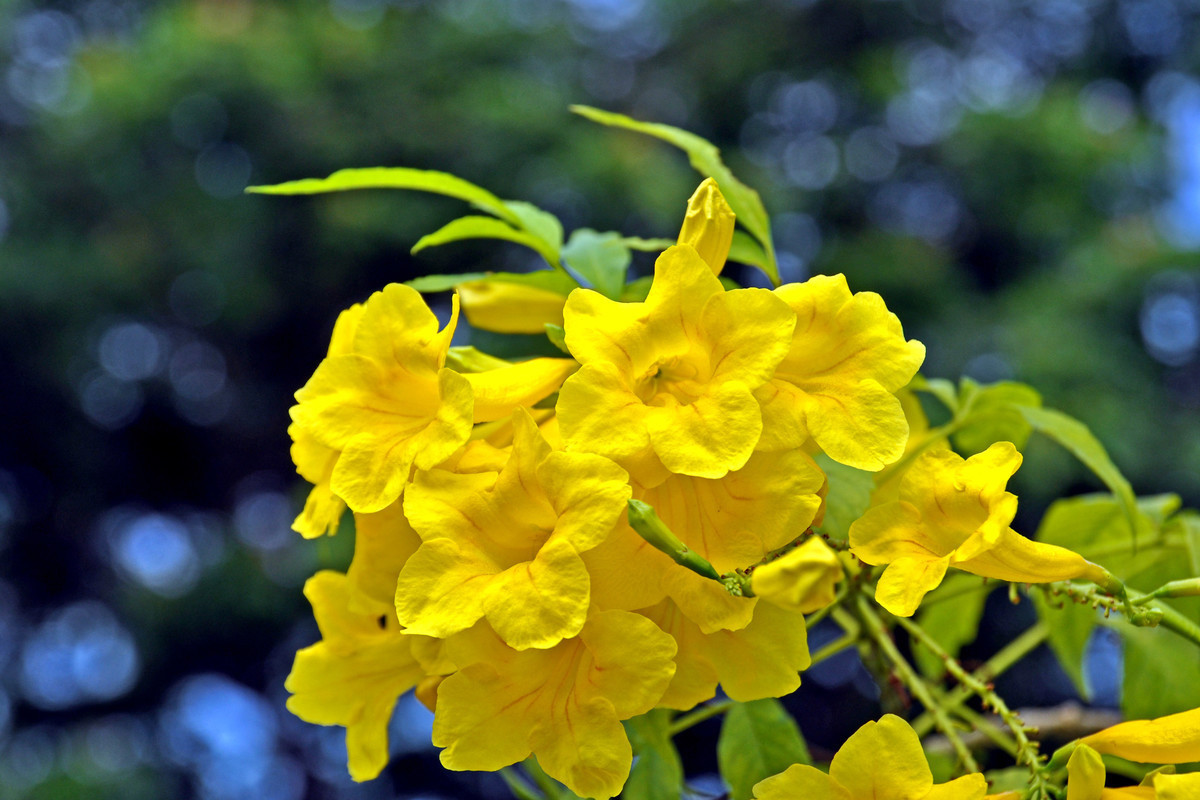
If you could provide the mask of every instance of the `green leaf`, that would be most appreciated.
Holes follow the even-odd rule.
[[[552,265],[558,265],[558,252],[550,248],[544,240],[539,237],[515,228],[504,222],[493,217],[477,216],[467,216],[452,221],[436,231],[419,239],[410,252],[415,254],[426,248],[466,239],[487,238],[504,240],[520,244],[535,250]]]
[[[448,173],[410,168],[377,167],[340,170],[323,179],[305,179],[268,186],[250,186],[245,191],[249,193],[287,195],[324,193],[339,191],[380,188],[422,191],[454,197],[470,203],[516,226],[524,226],[522,218],[491,192]]]
[[[1123,508],[1110,494],[1088,494],[1056,501],[1046,512],[1036,534],[1038,540],[1072,550],[1085,557],[1102,563],[1120,578],[1126,579],[1164,557],[1173,557],[1168,551],[1148,546],[1158,535],[1163,522],[1180,506],[1179,496],[1168,494],[1138,498],[1135,513],[1137,540],[1130,541],[1128,525]],[[1135,541],[1138,553],[1133,555]]]
[[[960,429],[953,436],[955,446],[967,456],[983,451],[994,442],[1011,441],[1019,450],[1023,448],[1032,432],[1032,427],[1018,407],[1031,407],[1040,408],[1042,401],[1040,394],[1026,384],[1005,381],[984,386],[972,385],[967,398],[960,397],[960,408],[967,410]]]
[[[1033,429],[1051,438],[1069,451],[1105,483],[1121,503],[1131,532],[1135,532],[1137,512],[1136,500],[1128,480],[1122,475],[1100,443],[1083,423],[1059,411],[1028,406],[1021,406],[1017,408]]]
[[[811,758],[798,727],[779,701],[770,698],[733,705],[726,713],[717,744],[718,763],[721,775],[730,787],[733,800],[750,800],[754,784],[784,771],[795,763],[810,764]]]
[[[600,124],[623,128],[658,138],[677,147],[686,153],[693,168],[703,175],[715,179],[738,220],[761,244],[766,256],[766,263],[761,267],[776,286],[780,283],[771,236],[769,217],[757,192],[739,181],[722,161],[718,148],[703,138],[687,131],[664,124],[642,122],[623,115],[581,105],[572,105],[571,111]]]
[[[951,381],[939,378],[931,379],[919,374],[913,378],[910,384],[911,388],[916,391],[926,392],[932,395],[948,409],[952,414],[956,414],[959,408],[958,399],[959,393]]]
[[[1167,631],[1156,628],[1137,628],[1113,615],[1109,621],[1121,635],[1124,643],[1124,675],[1121,708],[1127,719],[1150,719],[1194,708],[1200,707],[1200,650],[1194,644]]]
[[[621,302],[644,302],[653,283],[653,276],[646,276],[634,280],[624,286],[620,298]]]
[[[918,622],[950,655],[956,657],[963,646],[973,641],[977,637],[978,626],[990,588],[979,577],[959,572],[950,572],[939,586],[923,600],[919,611]],[[925,647],[914,647],[913,652],[923,673],[932,678],[941,678],[945,672],[945,663]]]
[[[843,541],[848,539],[850,525],[862,515],[870,504],[871,495],[874,489],[874,474],[841,464],[820,453],[814,458],[828,478],[829,488],[826,500],[826,510],[824,519],[819,527],[822,533]]]
[[[558,256],[563,246],[563,229],[560,221],[554,215],[539,208],[528,202],[508,200],[503,204],[521,220],[519,227],[544,242],[547,248]]]
[[[629,249],[644,252],[660,252],[676,244],[675,240],[660,238],[623,237],[622,241]]]
[[[1054,653],[1065,673],[1070,677],[1081,697],[1086,700],[1091,699],[1092,694],[1083,674],[1083,663],[1086,647],[1093,630],[1099,621],[1098,612],[1088,604],[1076,603],[1066,596],[1056,597],[1041,591],[1032,591],[1031,595],[1038,618],[1047,625],[1049,633],[1047,642]]]
[[[638,717],[627,720],[624,724],[634,752],[637,757],[621,795],[629,800],[672,800],[682,797],[684,775],[681,760],[670,734],[671,712],[665,709],[656,709]]]
[[[434,275],[422,276],[404,283],[422,293],[430,293],[450,290],[464,283],[483,280],[506,283],[514,283],[557,293],[565,296],[578,286],[577,282],[565,273],[555,270],[540,270],[527,273],[487,272],[466,273],[449,275]]]
[[[620,299],[623,289],[627,270],[631,260],[631,253],[619,234],[614,232],[599,233],[591,229],[583,228],[574,231],[562,252],[562,256],[570,270],[582,277],[598,291],[610,299]]]
[[[570,351],[565,342],[565,331],[563,327],[550,323],[545,323],[546,337],[559,349],[567,355],[571,355]]]
[[[770,275],[767,256],[760,244],[751,237],[742,231],[735,231],[728,256],[728,260],[757,267]]]
[[[1178,514],[1172,521],[1178,525],[1183,534],[1185,546],[1188,552],[1192,576],[1200,576],[1200,513],[1189,510]]]

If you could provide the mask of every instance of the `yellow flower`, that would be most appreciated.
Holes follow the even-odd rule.
[[[653,284],[645,303],[616,303],[593,291],[578,289],[569,296],[564,315],[567,347],[584,366],[563,384],[556,411],[569,448],[607,455],[625,466],[640,482],[651,485],[662,481],[668,472],[715,479],[746,464],[762,433],[762,415],[753,392],[768,380],[788,347],[796,318],[786,304],[765,289],[740,289],[726,292],[710,268],[691,245],[677,245],[667,249],[656,261]]]
[[[720,275],[730,250],[735,224],[735,215],[713,178],[705,178],[689,200],[677,244],[692,246],[716,276]]]
[[[674,671],[675,642],[644,617],[619,610],[593,613],[577,638],[561,641],[552,648],[517,651],[507,646],[483,623],[447,641],[460,670],[443,681],[439,687],[433,731],[433,744],[443,748],[441,763],[452,770],[497,770],[535,754],[542,769],[582,797],[609,798],[620,792],[632,763],[632,750],[620,721],[650,711],[661,697]]]
[[[756,596],[775,604],[804,614],[812,613],[833,603],[836,593],[836,586],[844,576],[842,565],[835,552],[819,538],[813,537],[783,556],[755,569],[752,576],[752,588]]]
[[[590,598],[590,579],[580,554],[600,544],[625,510],[630,491],[625,472],[605,458],[588,453],[552,452],[528,413],[519,409],[514,420],[514,441],[511,454],[502,471],[461,474],[445,470],[419,471],[404,500],[404,513],[424,542],[400,572],[396,590],[396,607],[401,623],[411,631],[441,638],[466,629],[485,616],[502,639],[516,649],[550,647],[579,633],[585,621]]]
[[[812,523],[821,506],[825,477],[812,459],[799,451],[783,453],[755,453],[744,467],[715,480],[674,474],[652,489],[635,484],[634,496],[653,506],[661,519],[683,543],[723,573],[756,565],[769,553],[790,543]],[[744,628],[750,621],[757,599],[732,596],[720,583],[692,572],[655,549],[624,522],[602,545],[584,555],[593,583],[593,598],[602,607],[635,610],[652,606],[668,596],[706,633]]]
[[[903,453],[909,431],[896,392],[909,382],[924,359],[925,349],[920,342],[905,340],[899,319],[887,309],[880,295],[870,292],[850,293],[844,275],[815,276],[803,284],[788,284],[775,290],[775,295],[786,302],[798,319],[786,356],[782,359],[769,383],[754,390],[762,405],[763,431],[759,449],[786,449],[800,446],[809,437],[835,461],[860,469],[875,471],[897,460]]]
[[[811,800],[983,800],[988,786],[983,775],[976,773],[963,776],[947,783],[935,785],[918,737],[911,727],[901,718],[888,714],[876,722],[867,722],[844,743],[832,760],[828,774],[808,765],[794,765],[785,772],[755,784],[754,791],[755,800],[795,800],[802,797]]]
[[[659,703],[661,707],[686,710],[715,696],[718,683],[729,697],[740,702],[787,695],[800,686],[800,673],[811,664],[803,615],[765,603],[752,606],[753,619],[741,630],[721,630],[707,634],[684,614],[673,600],[667,599],[655,606],[640,611],[675,639],[678,647],[675,675]]]
[[[949,565],[985,577],[1015,582],[1034,583],[1080,578],[1104,580],[1105,571],[1068,549],[1031,541],[1009,528],[1017,507],[1017,498],[1004,488],[1023,460],[1011,442],[1000,442],[966,460],[947,450],[926,451],[905,473],[900,483],[899,500],[872,507],[849,527],[852,553],[869,565],[888,564],[876,588],[876,600],[891,613],[911,617],[926,593],[939,585]]]
[[[326,356],[306,385],[295,394],[299,404],[291,408],[293,421],[326,447],[339,452],[329,480],[332,492],[357,512],[374,512],[384,508],[400,497],[413,465],[428,470],[466,443],[472,423],[473,401],[471,386],[465,377],[443,367],[457,318],[457,299],[450,323],[439,333],[437,320],[414,289],[393,283],[367,300],[354,331],[352,350]]]
[[[1124,722],[1082,738],[1080,742],[1103,754],[1113,755],[1133,761],[1162,764],[1174,764],[1200,761],[1200,708],[1198,708],[1150,720],[1137,720]]]
[[[323,640],[298,652],[284,687],[293,694],[286,703],[289,710],[301,719],[316,724],[346,726],[349,773],[356,782],[376,777],[388,761],[387,727],[397,698],[425,677],[425,671],[412,653],[417,637],[403,635],[391,614],[358,613],[349,608],[350,585],[345,575],[323,570],[308,580],[303,591],[311,603]]]
[[[479,280],[462,283],[457,286],[463,309],[471,325],[484,330],[507,333],[544,334],[546,323],[562,326],[565,295],[545,289],[508,282]]]

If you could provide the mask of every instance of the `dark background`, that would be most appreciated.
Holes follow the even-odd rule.
[[[760,190],[772,215],[785,280],[845,271],[853,290],[877,290],[928,350],[927,376],[1024,380],[1096,431],[1140,494],[1173,491],[1200,505],[1200,279],[1200,94],[1197,10],[1189,0],[857,0],[444,0],[0,2],[0,528],[0,798],[470,797],[500,791],[492,776],[442,775],[428,744],[428,718],[407,698],[392,728],[397,760],[379,781],[356,787],[346,778],[341,730],[304,725],[283,711],[283,681],[295,650],[317,636],[300,586],[317,567],[345,565],[353,537],[306,543],[288,527],[305,494],[288,461],[287,407],[324,352],[336,312],[389,282],[425,273],[535,267],[528,252],[500,243],[462,243],[409,256],[414,241],[464,211],[458,202],[422,194],[367,192],[305,198],[243,196],[245,185],[323,176],[343,166],[401,165],[452,171],[504,197],[532,201],[575,226],[672,238],[697,178],[678,151],[629,133],[603,129],[566,112],[577,101],[685,127],[717,142],[736,174]],[[852,662],[811,675],[796,708],[816,751],[832,746],[875,712],[871,679]],[[1024,503],[1017,527],[1031,533],[1050,498],[1097,487],[1067,455],[1035,440],[1013,485]],[[684,738],[692,773],[713,772],[709,729]],[[1034,681],[1042,697],[1013,685],[1016,702],[1053,702],[1070,690],[1060,677]]]

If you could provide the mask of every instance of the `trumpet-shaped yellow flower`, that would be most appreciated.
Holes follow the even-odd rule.
[[[721,274],[729,252],[735,227],[735,214],[722,194],[716,181],[710,177],[703,181],[689,200],[677,244],[692,246],[716,276]]]
[[[868,565],[888,564],[876,589],[876,599],[890,612],[899,616],[912,616],[924,595],[940,584],[949,565],[985,577],[1015,582],[1034,583],[1080,578],[1103,580],[1107,573],[1068,549],[1031,541],[1009,528],[1017,507],[1017,498],[1004,488],[1023,460],[1011,442],[999,442],[967,460],[947,450],[927,451],[906,471],[900,483],[899,500],[872,507],[849,528],[852,552]]]
[[[867,722],[846,741],[834,756],[828,774],[808,765],[794,765],[785,772],[755,784],[754,791],[755,800],[795,800],[800,797],[809,800],[982,800],[988,790],[984,775],[976,773],[963,776],[947,783],[935,785],[918,737],[911,727],[901,718],[888,714],[876,722]]]
[[[756,565],[769,553],[789,543],[812,523],[821,506],[825,477],[813,460],[799,450],[785,453],[755,453],[744,467],[716,480],[674,474],[654,488],[634,487],[637,498],[653,506],[661,519],[683,543],[723,573]],[[624,522],[604,543],[584,556],[593,580],[593,597],[601,607],[635,610],[652,606],[669,595],[705,633],[744,628],[750,621],[757,599],[731,596],[721,584],[682,567],[644,540]]]
[[[678,647],[675,675],[659,703],[661,707],[686,710],[715,696],[718,683],[730,698],[742,702],[771,697],[781,697],[794,691],[800,684],[800,673],[811,664],[803,615],[765,603],[752,606],[753,618],[743,629],[706,634],[682,612],[674,601],[667,599],[656,606],[640,611],[675,639]]]
[[[303,510],[293,523],[293,528],[307,539],[336,532],[346,507],[343,500],[334,494],[331,487],[332,474],[340,452],[321,443],[313,433],[294,423],[287,430],[292,440],[291,455],[298,473],[306,480],[314,485],[308,496]],[[340,313],[331,336],[327,357],[352,353],[354,336],[364,308],[362,304],[356,304]]]
[[[609,798],[620,792],[632,763],[631,747],[620,721],[650,711],[661,697],[674,671],[675,642],[644,617],[618,610],[593,613],[577,638],[562,641],[550,649],[517,651],[507,646],[482,623],[447,642],[460,669],[439,686],[433,732],[433,744],[443,748],[441,763],[452,770],[496,770],[522,760],[533,753],[544,770],[582,797]]]
[[[403,635],[391,614],[357,613],[349,607],[351,588],[345,575],[323,570],[308,580],[303,591],[311,603],[323,640],[298,652],[284,687],[293,694],[286,703],[290,711],[307,722],[345,726],[350,775],[358,782],[377,776],[388,761],[387,727],[397,698],[417,684],[426,674],[411,650],[417,637]]]
[[[767,290],[741,289],[726,292],[710,268],[691,245],[676,245],[666,250],[656,261],[653,285],[644,303],[618,303],[590,290],[576,290],[569,296],[564,314],[567,347],[584,366],[564,383],[556,410],[568,448],[602,454],[622,463],[643,485],[661,482],[668,472],[716,479],[745,465],[762,434],[762,414],[753,392],[767,382],[789,347],[796,317],[786,304]]]
[[[1150,720],[1136,720],[1124,722],[1082,738],[1080,742],[1101,753],[1145,763],[1174,764],[1200,761],[1200,708],[1198,708]]]
[[[775,294],[789,305],[798,319],[788,351],[769,382],[754,392],[762,404],[763,434],[759,449],[785,449],[800,446],[809,436],[832,459],[859,469],[877,471],[902,456],[909,432],[903,411],[895,393],[909,382],[924,359],[925,349],[920,342],[905,340],[899,319],[887,309],[881,296],[867,291],[851,295],[843,275],[815,276],[803,284],[788,284],[775,290]]]
[[[393,283],[367,300],[355,327],[350,351],[326,356],[306,385],[295,394],[299,404],[291,409],[293,421],[325,446],[339,453],[330,478],[331,491],[357,512],[374,512],[384,508],[400,497],[413,466],[430,469],[465,443],[470,433],[473,411],[472,389],[467,379],[443,366],[457,318],[457,298],[450,323],[439,332],[437,319],[414,289]]]
[[[544,289],[509,282],[480,280],[458,284],[457,290],[461,298],[463,310],[472,326],[485,330],[507,333],[544,334],[546,324],[562,326],[566,295]]]
[[[590,597],[590,578],[580,554],[600,544],[624,511],[631,492],[625,472],[614,463],[595,454],[552,451],[525,410],[516,411],[513,449],[502,471],[462,474],[445,470],[419,471],[404,501],[405,514],[424,542],[400,572],[396,590],[396,607],[401,623],[413,632],[441,638],[466,629],[485,616],[502,639],[516,649],[550,647],[579,633],[586,618]]]
[[[836,595],[836,586],[844,577],[842,566],[835,552],[819,538],[813,537],[781,557],[755,569],[752,576],[752,588],[755,595],[774,604],[805,614],[812,613],[833,603]]]

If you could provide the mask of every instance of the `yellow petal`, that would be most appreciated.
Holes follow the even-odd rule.
[[[467,319],[473,327],[501,333],[544,334],[546,324],[563,326],[563,309],[567,299],[561,294],[543,289],[508,282],[479,280],[462,283],[456,287]]]
[[[985,798],[988,786],[986,778],[980,773],[967,774],[943,784],[935,785],[921,800],[979,800]]]
[[[411,641],[385,616],[382,628],[378,615],[353,613],[348,607],[349,586],[345,575],[326,571],[318,573],[305,584],[305,594],[312,604],[323,640],[298,652],[285,687],[292,695],[286,704],[289,710],[304,720],[318,724],[346,726],[350,775],[357,781],[369,780],[379,774],[388,761],[387,727],[396,699],[426,675],[412,654]]]
[[[1011,529],[1006,529],[989,548],[976,557],[960,561],[957,552],[951,562],[956,568],[978,575],[1012,582],[1037,583],[1083,578],[1095,580],[1103,578],[1104,570],[1067,548],[1030,540]]]
[[[692,246],[717,276],[721,273],[729,252],[735,225],[735,214],[722,194],[715,180],[707,177],[696,190],[688,202],[684,220],[678,239],[678,244]]]
[[[307,498],[303,510],[293,523],[293,529],[306,538],[314,538],[322,535],[336,533],[347,505],[333,493],[330,484],[333,470],[340,452],[324,445],[294,422],[287,430],[292,439],[291,455],[299,474],[314,485]]]
[[[1123,722],[1079,740],[1100,753],[1116,756],[1134,761],[1162,764],[1174,764],[1200,761],[1200,708],[1149,720],[1139,720]]]
[[[586,619],[589,602],[589,575],[580,556],[567,541],[560,539],[546,543],[531,561],[514,565],[498,575],[483,588],[483,605],[485,616],[504,641],[517,650],[549,647],[580,632]]]
[[[487,587],[502,570],[500,566],[477,553],[464,549],[451,539],[439,538],[424,542],[408,560],[398,576],[395,599],[399,622],[412,633],[442,638],[467,629],[484,616],[484,601]]]
[[[354,555],[347,571],[347,579],[352,590],[349,602],[352,609],[366,613],[395,615],[394,601],[398,575],[404,564],[422,542],[405,517],[400,502],[396,502],[382,511],[372,514],[356,514]]]
[[[611,704],[603,697],[564,706],[560,716],[554,717],[535,727],[530,739],[539,764],[547,773],[567,786],[575,795],[602,800],[613,797],[620,792],[632,766],[632,749],[623,727]]]
[[[759,782],[753,788],[754,800],[796,800],[801,797],[807,800],[857,800],[826,774],[811,766],[797,764],[788,768],[785,772]]]
[[[578,365],[573,359],[538,358],[498,369],[464,375],[472,388],[474,400],[474,422],[485,422],[507,417],[517,408],[527,408],[559,390],[565,378],[577,369]]]
[[[556,408],[562,433],[569,449],[583,450],[612,458],[620,463],[650,447],[650,438],[645,421],[647,408],[621,378],[617,367],[611,363],[587,364],[563,383]]]
[[[914,614],[925,594],[938,586],[944,577],[950,557],[903,557],[893,561],[887,566],[876,587],[876,601],[895,616],[909,617]]]
[[[689,404],[649,409],[645,419],[655,452],[671,472],[706,478],[718,478],[745,465],[753,451],[762,428],[761,415],[757,401],[744,383],[731,382],[710,389],[708,393]]]
[[[1098,752],[1085,745],[1079,745],[1071,754],[1067,767],[1068,773],[1067,800],[1101,800],[1106,776],[1106,771]]]
[[[680,565],[675,565],[664,577],[663,583],[668,595],[680,608],[687,617],[700,626],[705,633],[714,633],[721,630],[739,630],[745,628],[751,621],[758,598],[734,597],[718,582],[702,576]]]
[[[907,800],[924,797],[933,787],[932,776],[919,740],[912,728],[901,718],[889,714],[884,716],[877,722],[867,722],[846,741],[835,755],[830,766],[830,777],[847,790],[852,798],[878,800]]]
[[[366,302],[354,332],[353,351],[386,365],[410,372],[434,372],[443,366],[446,353],[457,324],[459,301],[456,295],[453,299],[451,319],[442,331],[438,330],[439,322],[418,291],[401,284],[390,284],[382,290],[373,294]]]
[[[804,614],[812,613],[833,603],[836,595],[836,584],[842,580],[844,574],[837,554],[820,539],[813,537],[780,558],[756,568],[752,576],[752,587],[755,595],[783,608]]]
[[[1200,796],[1200,773],[1192,773],[1175,775],[1167,774],[1159,774],[1154,777],[1153,795],[1145,795],[1149,797],[1155,797],[1159,800],[1194,800]]]

